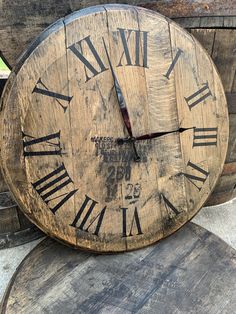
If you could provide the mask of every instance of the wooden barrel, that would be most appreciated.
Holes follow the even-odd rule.
[[[236,196],[236,165],[235,136],[236,132],[235,119],[236,109],[234,103],[236,98],[235,94],[236,84],[234,77],[236,57],[235,51],[236,23],[236,0],[215,1],[209,0],[202,1],[198,0],[129,0],[129,4],[140,6],[157,11],[171,18],[191,31],[208,51],[212,57],[221,75],[229,103],[230,123],[230,136],[229,149],[224,170],[221,178],[212,195],[205,205],[213,205],[222,203],[228,201]],[[6,61],[10,66],[14,66],[19,55],[26,49],[28,45],[41,31],[59,18],[73,11],[96,4],[116,3],[123,2],[118,0],[94,0],[82,1],[78,0],[70,1],[63,0],[59,3],[56,1],[43,0],[39,2],[35,0],[23,0],[19,3],[15,1],[7,0],[2,0],[0,14],[0,51],[4,56]],[[24,6],[25,10],[19,8]]]
[[[12,197],[10,192],[4,192],[8,190],[8,189],[2,176],[0,172],[0,249],[12,247],[23,244],[36,239],[43,236],[43,233],[27,219],[24,215],[19,209]],[[0,95],[5,83],[6,79],[0,81]]]
[[[111,255],[97,255],[83,252],[79,253],[48,238],[39,244],[25,259],[18,268],[9,285],[2,303],[1,314],[30,313],[88,313],[140,313],[144,314],[199,313],[213,314],[218,313],[234,313],[236,298],[236,252],[219,238],[202,228],[192,223],[188,223],[173,236],[145,249],[130,253]]]

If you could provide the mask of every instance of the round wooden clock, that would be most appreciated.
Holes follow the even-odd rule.
[[[106,252],[131,250],[148,245],[174,232],[195,215],[210,194],[222,169],[227,149],[228,129],[227,107],[222,85],[213,63],[198,42],[180,27],[163,16],[148,10],[126,5],[104,5],[82,10],[56,22],[35,41],[22,57],[12,74],[2,101],[1,159],[3,171],[7,182],[17,201],[27,216],[46,233],[75,247]]]

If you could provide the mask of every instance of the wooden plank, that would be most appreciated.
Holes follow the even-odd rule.
[[[205,313],[209,314],[222,313],[233,313],[235,309],[236,295],[236,253],[232,248],[213,234],[192,223],[188,223],[185,227],[170,237],[153,246],[135,252],[116,255],[99,255],[77,252],[56,242],[49,238],[39,244],[25,259],[18,268],[9,285],[2,303],[2,314],[29,313],[92,313],[140,313],[144,314],[165,313],[182,313]]]
[[[1,52],[10,66],[14,66],[16,60],[34,38],[38,35],[48,26],[52,23],[70,13],[77,10],[94,5],[112,3],[124,3],[120,0],[113,1],[103,0],[96,0],[82,1],[78,0],[66,1],[68,0],[54,1],[42,0],[39,2],[35,0],[22,0],[20,2],[9,0],[0,0],[0,56]],[[219,1],[205,0],[204,2],[199,0],[195,1],[189,0],[131,0],[127,2],[132,5],[137,5],[157,11],[171,18],[175,17],[202,16],[223,16],[236,15],[236,0]],[[224,27],[235,25],[235,22],[227,18]],[[196,20],[193,20],[188,23],[195,23]]]

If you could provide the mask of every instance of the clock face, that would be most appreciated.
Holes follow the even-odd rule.
[[[228,129],[227,106],[221,82],[212,62],[198,42],[189,34],[174,23],[157,13],[136,7],[122,5],[108,5],[94,7],[77,12],[56,23],[44,32],[27,51],[11,76],[3,98],[1,158],[5,177],[10,188],[25,214],[45,232],[73,246],[98,251],[124,251],[142,247],[152,243],[174,232],[195,215],[209,196],[222,169],[227,147]]]

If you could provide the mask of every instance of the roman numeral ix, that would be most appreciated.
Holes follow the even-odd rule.
[[[62,165],[39,180],[33,183],[32,184],[33,187],[47,205],[48,205],[48,203],[59,198],[61,200],[55,204],[54,205],[53,207],[49,207],[53,214],[55,214],[59,208],[60,208],[79,190],[77,189],[69,191],[71,192],[66,192],[56,196],[54,195],[59,191],[61,191],[65,187],[71,183],[73,183],[72,179],[69,176],[64,164],[62,164]]]
[[[93,78],[99,74],[109,69],[105,67],[105,66],[98,53],[91,40],[90,36],[88,36],[76,43],[68,47],[83,64],[85,68],[85,70],[86,82]],[[90,58],[86,58],[84,55],[83,50],[85,47],[89,49],[90,54],[94,60],[93,63],[89,62]],[[87,70],[89,70],[90,71],[92,75],[90,76],[88,75]]]
[[[190,110],[197,105],[202,102],[210,96],[212,96],[212,94],[209,88],[208,82],[206,82],[201,89],[197,91],[188,97],[185,98],[185,100],[188,105]]]
[[[148,68],[148,51],[147,47],[148,39],[148,32],[144,31],[129,29],[118,28],[118,32],[120,36],[122,43],[123,47],[123,51],[118,64],[117,67],[122,66],[123,59],[125,56],[126,62],[126,66],[136,66]],[[135,46],[135,56],[136,57],[132,58],[131,57],[129,42],[132,36],[134,38]]]
[[[180,173],[183,174],[200,192],[202,188],[209,175],[209,172],[206,171],[195,164],[191,163],[193,162],[188,161],[187,166],[188,167],[190,167],[198,173],[198,175],[191,174],[185,173]],[[200,184],[201,186],[198,185]]]
[[[56,133],[55,133],[45,136],[37,138],[34,137],[26,134],[22,131],[23,143],[23,154],[25,157],[42,156],[57,155],[61,155],[60,138],[60,131]],[[43,143],[42,147],[39,145]],[[35,148],[35,150],[31,150],[31,149]],[[40,146],[42,148],[39,150]],[[45,150],[45,146],[47,147]]]
[[[133,233],[135,225],[136,225],[136,235],[140,235],[143,234],[142,231],[139,217],[137,207],[135,207],[135,208],[132,219],[131,224],[128,232],[127,228],[128,230],[127,221],[127,212],[128,208],[121,208],[122,212],[122,222],[123,228],[122,237],[129,237],[133,236]]]
[[[43,83],[41,78],[40,78],[37,83],[32,92],[33,93],[37,93],[46,96],[50,97],[56,100],[57,104],[66,112],[67,109],[73,97],[68,96],[58,93],[54,91],[50,91],[47,86]],[[63,105],[64,102],[68,104],[64,105],[66,104]],[[63,104],[62,102],[63,100]]]
[[[194,128],[193,141],[193,147],[206,146],[217,146],[217,144],[218,128],[216,127],[212,128]]]
[[[90,217],[95,209],[95,206],[99,203],[94,200],[89,197],[89,196],[85,195],[85,199],[76,216],[74,220],[70,226],[81,230],[87,232],[89,231],[90,227],[96,223],[95,231],[92,233],[97,236],[98,236],[106,210],[106,206],[94,217],[91,220]],[[78,225],[78,223],[80,219],[80,223]],[[87,226],[84,225],[88,224],[87,225]],[[83,214],[83,219],[82,217]]]

